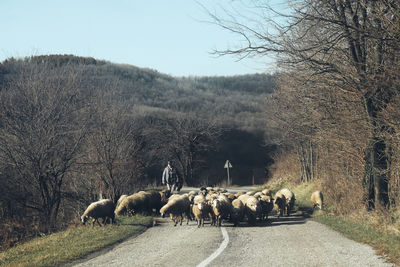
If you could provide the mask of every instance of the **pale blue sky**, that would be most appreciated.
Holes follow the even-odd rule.
[[[209,20],[208,16],[195,0],[48,0],[0,0],[0,25],[2,25],[0,48],[0,62],[9,57],[21,57],[45,54],[72,54],[80,56],[87,56],[118,63],[130,64],[136,66],[154,69],[160,72],[177,76],[200,75],[230,75],[262,72],[267,70],[268,59],[264,58],[250,59],[239,61],[234,56],[215,57],[209,53],[215,48],[222,49],[240,44],[237,36],[214,25],[202,22],[200,20]],[[229,0],[219,1],[204,0],[200,2],[212,10],[217,3],[221,5]]]

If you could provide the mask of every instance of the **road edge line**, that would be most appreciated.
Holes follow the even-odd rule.
[[[214,252],[206,259],[196,266],[197,267],[205,267],[221,254],[227,246],[229,242],[229,236],[225,228],[226,227],[221,227],[221,231],[224,239],[223,241],[217,250]]]

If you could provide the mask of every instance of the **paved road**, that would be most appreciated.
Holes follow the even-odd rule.
[[[124,242],[104,253],[93,258],[81,261],[77,266],[230,266],[347,266],[393,266],[377,256],[371,247],[350,240],[321,224],[308,220],[301,216],[293,216],[281,218],[272,217],[269,223],[259,223],[255,226],[250,227],[244,222],[238,227],[234,227],[229,223],[223,223],[223,227],[219,228],[207,224],[204,228],[197,228],[195,222],[191,222],[187,225],[174,227],[169,219],[159,219],[158,225],[149,229],[145,233]]]

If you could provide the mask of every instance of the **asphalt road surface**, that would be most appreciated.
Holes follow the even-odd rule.
[[[108,250],[89,256],[73,266],[230,266],[347,266],[375,266],[396,266],[387,262],[375,253],[371,247],[348,239],[323,225],[299,215],[292,216],[279,218],[272,216],[268,222],[259,222],[254,226],[249,226],[245,221],[235,228],[230,222],[224,222],[220,228],[206,224],[203,228],[198,228],[195,221],[174,227],[172,221],[166,218],[157,218],[157,225],[138,236],[130,239]]]

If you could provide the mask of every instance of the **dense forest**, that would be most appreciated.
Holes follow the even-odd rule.
[[[99,60],[68,55],[48,55],[19,59],[9,58],[0,64],[0,189],[1,242],[10,245],[17,239],[62,228],[74,221],[90,202],[105,197],[117,200],[121,194],[130,194],[151,185],[160,185],[163,168],[168,160],[172,160],[184,179],[185,184],[194,186],[224,184],[227,177],[224,163],[228,158],[232,163],[231,177],[234,184],[264,183],[268,176],[268,166],[272,163],[271,154],[275,146],[265,143],[266,121],[263,107],[266,97],[275,90],[275,75],[259,74],[228,77],[173,77],[148,69],[143,69],[128,65],[121,65]],[[16,237],[11,233],[21,235]]]

